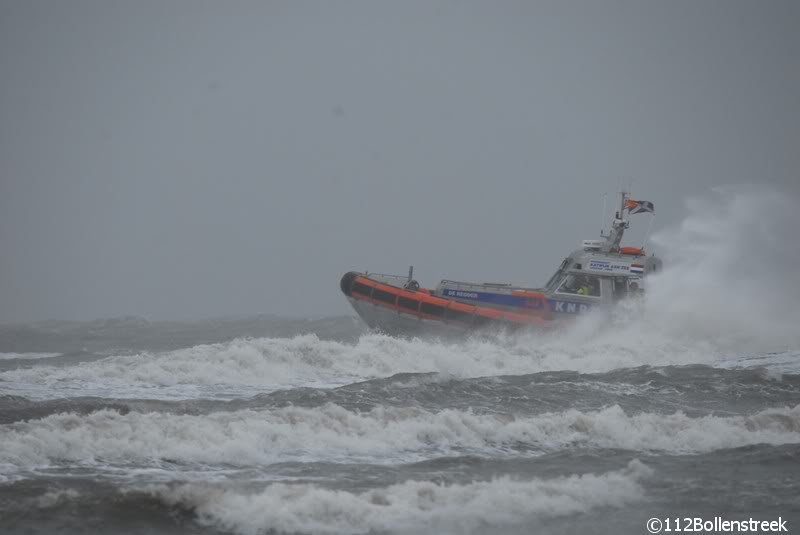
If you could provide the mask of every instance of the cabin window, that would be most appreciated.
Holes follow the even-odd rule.
[[[396,296],[393,294],[376,288],[373,291],[372,298],[379,301],[385,302],[385,303],[394,305]]]
[[[568,275],[560,286],[557,291],[559,293],[569,294],[581,296],[600,297],[601,293],[600,286],[600,278],[594,275],[576,274],[573,273]]]
[[[405,297],[401,296],[398,299],[398,303],[399,307],[410,310],[417,311],[418,309],[419,301]]]
[[[440,316],[440,317],[444,315],[444,307],[425,302],[421,302],[421,311],[427,314],[436,316]]]
[[[352,288],[352,292],[367,296],[371,295],[372,288],[368,286],[361,283],[354,283]]]

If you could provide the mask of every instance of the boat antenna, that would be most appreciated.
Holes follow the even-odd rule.
[[[600,236],[604,238],[604,225],[606,214],[606,209],[607,193],[603,193],[602,197],[603,201],[603,206],[601,216],[601,225]]]

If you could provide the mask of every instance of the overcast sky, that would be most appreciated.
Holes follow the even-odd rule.
[[[792,1],[405,1],[268,2],[177,0],[0,0],[0,322],[140,315],[152,319],[186,319],[257,313],[308,315],[351,313],[337,286],[341,274],[351,269],[404,273],[412,263],[423,286],[444,278],[542,284],[580,239],[596,237],[600,227],[601,195],[633,180],[633,195],[656,203],[655,229],[675,224],[685,215],[685,198],[727,183],[769,184],[793,192],[800,190],[800,2]]]

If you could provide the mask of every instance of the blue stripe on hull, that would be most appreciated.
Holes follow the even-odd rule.
[[[447,298],[473,301],[483,303],[529,309],[541,309],[543,305],[542,300],[535,298],[531,299],[527,297],[485,292],[479,292],[450,289],[443,290],[443,297]],[[587,303],[561,300],[551,298],[547,300],[549,311],[560,314],[576,314],[585,313],[591,310],[596,305]]]
[[[476,301],[483,303],[489,303],[499,305],[516,307],[532,309],[541,308],[541,300],[535,299],[530,299],[526,297],[495,293],[467,291],[450,289],[445,289],[443,293],[443,297],[448,298]]]

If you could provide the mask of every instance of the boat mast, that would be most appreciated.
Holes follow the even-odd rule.
[[[603,252],[615,252],[619,251],[619,247],[625,230],[629,227],[629,222],[624,219],[624,211],[628,193],[623,191],[624,192],[620,192],[620,206],[619,210],[615,215],[611,230],[602,249]]]

